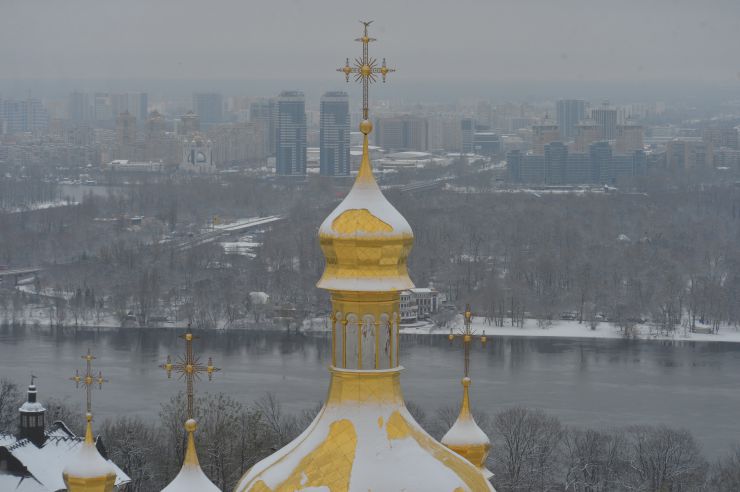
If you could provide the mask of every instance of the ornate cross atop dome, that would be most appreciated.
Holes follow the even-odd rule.
[[[355,74],[355,81],[361,82],[363,87],[363,120],[368,121],[369,91],[369,85],[377,80],[377,74],[381,76],[383,82],[385,83],[387,74],[396,71],[394,68],[388,68],[384,57],[379,67],[376,58],[369,57],[369,43],[375,41],[376,38],[369,37],[368,28],[373,21],[360,21],[364,26],[364,31],[363,36],[355,40],[362,43],[362,57],[354,59],[354,64],[350,66],[350,61],[347,57],[345,66],[336,70],[344,73],[348,83],[351,75]],[[361,124],[360,128],[363,134],[369,134],[373,127]]]

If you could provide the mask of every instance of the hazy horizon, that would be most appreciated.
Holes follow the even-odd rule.
[[[659,84],[675,81],[680,85],[740,85],[735,47],[740,43],[740,3],[729,0],[694,1],[676,0],[637,1],[565,0],[554,2],[544,0],[487,2],[479,0],[411,2],[327,0],[319,3],[304,0],[243,2],[223,0],[206,5],[191,0],[147,2],[136,0],[120,3],[79,0],[65,2],[9,0],[4,3],[0,27],[6,41],[0,44],[3,88],[31,80],[249,80],[259,86],[269,81],[331,81],[346,57],[358,56],[360,45],[352,41],[361,33],[359,18],[374,19],[371,34],[379,39],[371,47],[371,54],[400,69],[392,78],[397,84],[433,83],[453,85],[467,82],[513,84],[526,80],[535,83]]]

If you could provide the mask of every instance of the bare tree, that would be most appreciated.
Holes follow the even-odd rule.
[[[7,379],[3,378],[0,381],[0,433],[5,433],[12,432],[16,429],[18,420],[18,410],[22,397],[20,392],[15,384]]]
[[[554,477],[556,452],[562,436],[562,426],[557,419],[547,416],[544,412],[517,407],[499,413],[494,420],[493,451],[491,457],[493,469],[502,490],[521,491],[546,491],[555,489]]]

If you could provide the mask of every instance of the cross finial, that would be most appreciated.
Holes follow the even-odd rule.
[[[93,355],[88,347],[87,353],[80,357],[86,361],[86,369],[84,374],[80,375],[77,369],[75,375],[69,379],[76,383],[76,387],[79,388],[81,384],[85,388],[86,394],[86,412],[88,415],[92,415],[92,390],[96,384],[100,390],[102,388],[102,384],[109,381],[103,377],[101,371],[98,371],[97,377],[94,373],[91,362],[97,358]],[[32,380],[36,377],[33,375]]]
[[[165,364],[160,365],[167,373],[169,379],[173,371],[179,375],[179,379],[185,379],[186,383],[187,409],[187,419],[193,419],[194,383],[194,379],[200,379],[200,374],[204,373],[208,373],[208,379],[211,380],[213,373],[222,370],[213,365],[212,358],[209,357],[207,365],[200,363],[199,357],[194,354],[192,344],[193,340],[199,338],[192,334],[191,327],[189,324],[187,331],[178,337],[185,340],[186,346],[186,351],[184,356],[178,356],[177,362],[173,363],[171,358],[168,354]]]
[[[456,333],[452,327],[448,336],[448,338],[451,344],[458,335],[463,339],[464,357],[464,374],[465,378],[469,378],[470,358],[470,347],[474,337],[478,336],[472,325],[473,313],[471,309],[470,304],[466,304],[466,308],[463,317],[464,325],[462,328],[458,328]],[[485,346],[487,342],[487,338],[485,334],[485,329],[479,337],[481,345]]]
[[[368,120],[368,108],[369,84],[377,81],[377,74],[380,74],[385,83],[387,74],[397,70],[387,67],[385,57],[379,66],[377,59],[369,56],[368,44],[377,40],[369,36],[368,27],[374,21],[360,21],[364,27],[363,36],[355,40],[362,43],[362,57],[354,59],[353,65],[350,65],[350,61],[347,57],[345,66],[336,70],[344,73],[347,82],[349,82],[350,75],[355,74],[355,81],[360,81],[363,86],[363,119]]]

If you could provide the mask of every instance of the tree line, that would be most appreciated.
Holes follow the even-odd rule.
[[[668,492],[699,491],[728,492],[740,490],[740,443],[713,462],[708,461],[690,431],[663,426],[633,426],[626,428],[596,429],[567,426],[541,410],[513,407],[492,415],[476,411],[476,421],[492,440],[492,448],[486,465],[494,474],[493,483],[497,490],[504,492],[613,492],[621,491]],[[286,413],[273,395],[267,394],[252,404],[244,405],[223,393],[197,397],[195,410],[198,427],[196,438],[198,454],[203,471],[221,490],[230,490],[250,467],[288,443],[307,427],[320,408],[319,404],[298,414]],[[152,421],[126,416],[107,419],[94,430],[102,437],[108,456],[132,478],[126,492],[143,492],[162,489],[179,471],[184,455],[185,396],[180,393],[161,406],[158,418]],[[421,425],[436,439],[440,439],[457,417],[457,408],[446,407],[433,411],[408,402],[407,407]],[[16,386],[6,379],[0,382],[0,432],[14,432],[21,395]],[[63,401],[51,399],[44,402],[48,410],[47,423],[62,419],[79,435],[83,430],[84,416]]]

